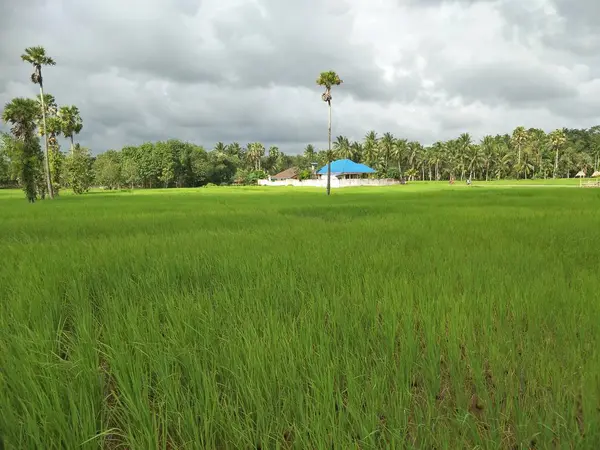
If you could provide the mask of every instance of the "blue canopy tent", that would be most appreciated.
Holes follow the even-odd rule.
[[[363,175],[376,173],[375,170],[363,164],[356,163],[348,159],[342,159],[331,162],[331,175],[340,178],[359,178]],[[327,164],[316,173],[319,175],[327,175]]]

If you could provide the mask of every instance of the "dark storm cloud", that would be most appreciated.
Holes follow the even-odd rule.
[[[592,99],[599,93],[594,80],[600,76],[600,61],[596,55],[599,34],[594,27],[600,4],[593,0],[492,0],[380,0],[308,0],[301,2],[282,0],[121,0],[6,1],[0,16],[0,101],[2,105],[16,95],[36,95],[36,87],[29,82],[30,67],[20,61],[20,55],[26,46],[42,44],[59,65],[45,70],[46,88],[62,104],[78,104],[85,122],[80,141],[96,152],[138,142],[176,137],[211,146],[217,141],[245,143],[258,140],[295,152],[309,142],[324,147],[327,115],[315,80],[321,70],[336,69],[345,83],[334,91],[334,135],[345,134],[358,140],[370,129],[428,142],[457,131],[477,132],[516,117],[529,117],[536,123],[547,121],[549,126],[594,122],[598,112]],[[481,37],[489,24],[499,31]],[[462,99],[460,104],[448,103],[454,98]]]

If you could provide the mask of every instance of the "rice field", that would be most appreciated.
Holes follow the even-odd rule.
[[[432,184],[334,191],[330,199],[317,190],[265,188],[211,188],[161,191],[97,192],[29,205],[18,191],[0,191],[0,445],[4,449],[454,449],[600,449],[600,189],[529,189]]]

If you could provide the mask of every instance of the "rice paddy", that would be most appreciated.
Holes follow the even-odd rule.
[[[95,193],[28,205],[19,191],[0,191],[0,250],[3,262],[0,272],[0,446],[9,449],[193,449],[397,449],[493,449],[600,448],[600,189],[498,188],[414,184],[406,186],[339,190],[328,199],[322,191],[276,188],[217,188]]]

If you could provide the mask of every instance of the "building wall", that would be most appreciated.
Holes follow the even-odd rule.
[[[399,184],[399,181],[391,179],[339,179],[332,177],[331,180],[331,187],[334,188],[354,187],[363,186],[386,186]],[[304,181],[294,180],[273,181],[265,180],[258,180],[258,185],[263,186],[284,186],[307,187],[320,187],[325,188],[327,184],[327,180],[326,179],[310,180],[302,180]]]

